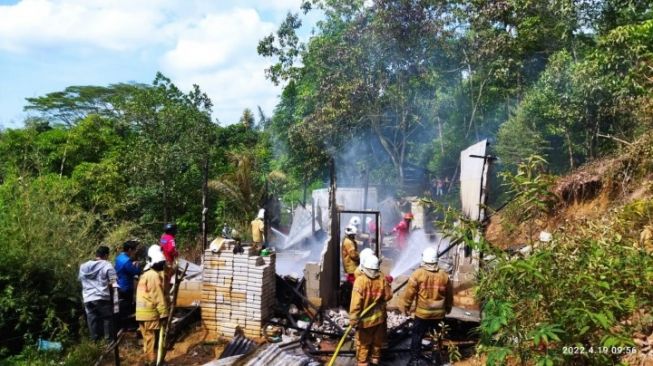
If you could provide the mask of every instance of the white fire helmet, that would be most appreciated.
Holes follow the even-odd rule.
[[[156,244],[155,244],[151,246],[150,246],[147,253],[149,261],[152,264],[167,260],[163,254],[160,246]]]
[[[350,218],[349,225],[352,225],[357,227],[361,222],[361,220],[359,216],[354,216]]]
[[[379,259],[373,254],[361,258],[361,266],[365,269],[378,271],[379,269]]]
[[[437,262],[437,251],[436,249],[432,247],[428,247],[423,251],[422,256],[422,261],[426,264],[436,264]]]
[[[260,219],[264,219],[265,211],[266,210],[262,208],[260,209],[259,210],[256,218]]]
[[[364,258],[370,255],[374,255],[374,251],[370,248],[365,248],[360,252],[359,256],[361,263],[364,261]]]
[[[371,217],[367,217],[365,221],[367,225],[368,224],[371,222],[372,222],[373,218]]]
[[[345,229],[345,234],[349,236],[350,235],[356,235],[358,230],[357,230],[356,226],[352,225],[348,225]]]

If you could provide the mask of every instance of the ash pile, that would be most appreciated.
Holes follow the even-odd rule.
[[[349,315],[347,311],[343,309],[333,309],[326,312],[325,316],[330,320],[324,321],[319,325],[313,323],[312,330],[331,333],[338,333],[338,328],[334,325],[336,325],[341,329],[349,326]],[[407,323],[411,318],[399,312],[391,311],[387,311],[387,330],[407,325]]]

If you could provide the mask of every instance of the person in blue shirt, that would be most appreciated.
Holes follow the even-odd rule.
[[[118,280],[119,290],[118,290],[120,310],[120,320],[122,329],[127,330],[136,329],[136,323],[133,318],[135,311],[134,288],[134,278],[141,273],[141,269],[139,263],[136,258],[138,243],[136,240],[128,240],[123,245],[123,251],[116,257],[115,264],[115,268]]]

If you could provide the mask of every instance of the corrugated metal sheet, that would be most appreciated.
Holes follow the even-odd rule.
[[[485,213],[482,207],[486,199],[486,194],[487,178],[489,166],[480,156],[486,156],[487,140],[482,141],[473,145],[462,151],[460,157],[461,161],[460,188],[462,211],[469,219],[474,220],[483,221],[485,217]],[[474,155],[477,157],[470,157]]]
[[[252,351],[257,346],[254,342],[247,338],[242,336],[237,336],[231,340],[220,356],[220,359],[226,358],[234,356],[238,356],[246,354]]]
[[[205,366],[295,366],[319,365],[320,364],[303,354],[299,345],[285,347],[278,344],[266,344],[245,355],[233,356],[213,361],[204,365]]]
[[[292,354],[287,350],[281,348],[276,344],[269,344],[260,348],[252,354],[245,357],[247,361],[242,365],[247,366],[267,365],[265,366],[305,366],[310,364],[312,360],[308,357],[300,355],[296,355]]]

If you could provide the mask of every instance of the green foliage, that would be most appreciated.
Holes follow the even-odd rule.
[[[115,85],[107,87],[74,87],[42,97],[30,99],[28,109],[40,112],[42,117],[30,119],[24,128],[0,131],[0,234],[4,238],[0,244],[0,294],[0,355],[15,354],[25,345],[32,345],[38,337],[72,342],[79,334],[80,318],[83,310],[77,273],[80,264],[91,257],[100,241],[116,249],[124,240],[136,237],[146,244],[154,242],[159,235],[163,221],[176,220],[180,233],[178,244],[182,249],[195,243],[199,232],[203,181],[239,171],[235,163],[225,157],[245,153],[257,162],[247,174],[254,187],[241,201],[233,201],[233,197],[208,191],[208,212],[215,212],[215,207],[228,207],[235,222],[246,222],[254,215],[263,196],[266,178],[272,192],[282,193],[285,175],[279,172],[269,176],[271,155],[269,137],[264,131],[241,125],[222,127],[211,122],[211,101],[197,86],[187,93],[182,92],[160,73],[151,86]],[[42,358],[28,348],[23,355],[14,359],[15,363],[40,364]],[[72,365],[90,363],[75,355],[61,356],[56,361]],[[209,231],[216,224],[209,213]],[[254,121],[250,111],[248,121]],[[261,124],[267,120],[262,114]]]
[[[236,221],[241,232],[248,232],[243,230],[249,222],[248,218],[252,218],[261,206],[265,197],[264,183],[260,178],[265,178],[255,174],[257,167],[257,161],[251,154],[243,153],[232,153],[230,157],[232,165],[235,166],[234,172],[225,174],[215,180],[208,183],[210,187],[224,197],[226,202],[225,213],[229,214],[224,216],[227,221]]]
[[[94,216],[69,203],[67,198],[74,194],[74,185],[67,179],[49,175],[34,179],[15,179],[4,183],[0,188],[0,235],[3,239],[0,243],[2,273],[0,277],[0,332],[7,341],[0,344],[2,348],[15,352],[24,343],[34,343],[38,337],[60,340],[76,333],[77,320],[82,310],[79,285],[76,277],[79,264],[91,256],[99,242],[102,229]]]
[[[107,87],[95,86],[71,86],[62,91],[54,92],[43,96],[26,99],[28,103],[25,107],[25,111],[33,111],[38,112],[49,121],[58,123],[62,122],[67,125],[71,125],[91,114],[109,117],[115,117],[121,115],[121,110],[119,106],[123,105],[129,101],[135,92],[148,87],[147,85],[119,83]]]
[[[599,354],[570,355],[563,352],[563,346],[606,347],[631,345],[630,336],[638,325],[628,326],[619,322],[629,317],[639,308],[650,308],[653,294],[648,281],[653,277],[653,258],[634,249],[632,240],[625,240],[619,218],[624,211],[620,209],[607,215],[596,222],[590,222],[569,232],[561,231],[547,247],[536,248],[532,255],[521,260],[499,255],[492,266],[481,273],[477,295],[484,303],[484,316],[480,328],[482,350],[498,365],[508,356],[527,362],[544,365],[555,364],[605,364],[616,361],[617,355]]]
[[[507,189],[507,194],[511,196],[512,200],[505,209],[504,214],[504,225],[511,223],[522,222],[528,222],[541,216],[549,213],[556,201],[554,194],[550,191],[553,184],[553,177],[543,172],[547,162],[541,157],[534,154],[518,165],[516,174],[506,170],[500,174]]]
[[[545,71],[539,75],[539,79],[522,100],[514,114],[499,130],[497,151],[507,166],[514,166],[528,155],[535,154],[546,156],[555,171],[564,171],[590,159],[595,158],[622,146],[653,126],[649,117],[652,103],[650,66],[653,62],[653,45],[650,41],[653,36],[653,19],[639,23],[620,26],[599,37],[597,47],[585,52],[582,59],[570,51],[560,51],[551,57]]]
[[[272,133],[278,133],[281,142],[289,155],[288,163],[296,163],[292,172],[299,181],[318,178],[323,174],[330,158],[343,159],[336,161],[337,166],[354,166],[364,162],[374,182],[403,186],[410,165],[422,166],[428,159],[428,144],[432,141],[435,97],[439,82],[443,79],[441,71],[448,66],[448,53],[436,51],[450,32],[441,16],[448,10],[447,4],[378,2],[375,7],[367,8],[360,2],[329,1],[315,3],[326,15],[326,20],[319,23],[319,33],[305,45],[297,44],[294,30],[297,24],[296,15],[282,24],[278,33],[262,40],[258,50],[263,56],[277,57],[278,63],[270,69],[271,79],[276,82],[282,77],[289,80],[271,123]],[[290,62],[301,54],[302,68]]]
[[[0,365],[7,366],[24,366],[28,365],[33,366],[61,365],[66,366],[86,366],[94,364],[103,352],[102,344],[95,343],[87,340],[82,340],[81,343],[71,345],[65,348],[63,353],[53,352],[40,352],[34,346],[26,347],[21,354],[9,357],[6,360],[0,361]]]

